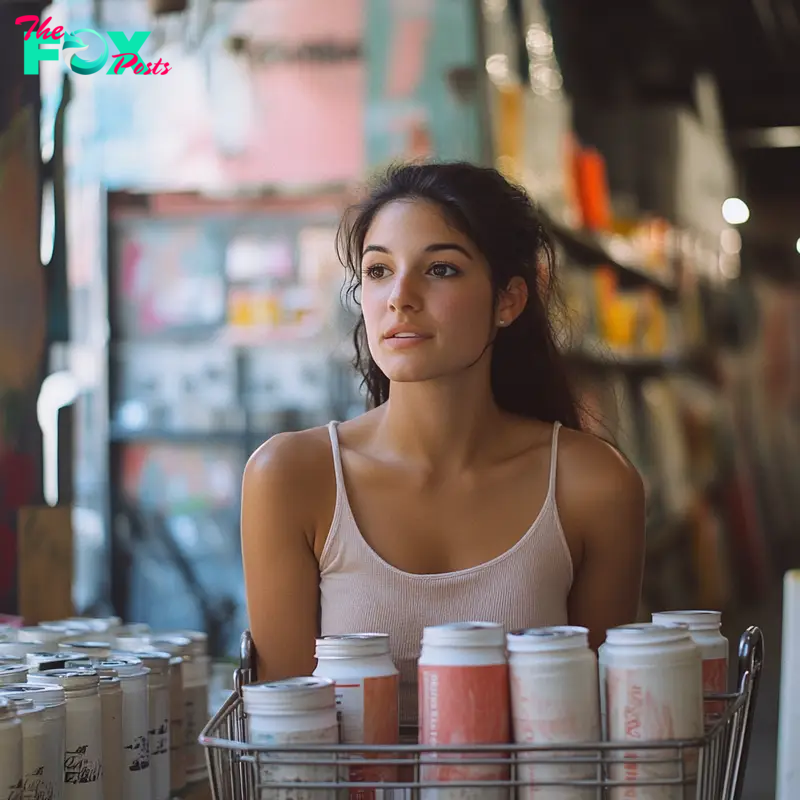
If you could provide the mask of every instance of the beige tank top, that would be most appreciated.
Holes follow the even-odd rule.
[[[507,630],[567,624],[567,600],[573,577],[573,565],[558,514],[555,497],[559,423],[554,425],[548,493],[539,515],[521,539],[507,551],[492,560],[467,569],[438,574],[414,574],[401,571],[382,559],[367,543],[357,527],[346,492],[336,422],[329,423],[337,490],[335,508],[328,537],[320,559],[321,635],[363,632],[388,633],[393,659],[400,672],[400,722],[414,724],[417,719],[417,663],[424,626],[474,620],[502,623]]]

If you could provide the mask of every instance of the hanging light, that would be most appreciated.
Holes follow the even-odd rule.
[[[739,198],[733,197],[725,200],[722,206],[722,214],[724,219],[728,224],[735,225],[746,223],[750,216],[750,212],[746,203]]]

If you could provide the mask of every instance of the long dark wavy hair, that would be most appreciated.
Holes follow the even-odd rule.
[[[579,407],[570,382],[566,365],[557,345],[554,310],[558,307],[555,274],[554,245],[535,206],[525,190],[509,182],[498,171],[463,162],[404,164],[392,166],[371,183],[366,199],[346,211],[337,236],[338,255],[349,274],[348,299],[357,306],[361,282],[361,263],[365,236],[377,213],[387,204],[395,200],[416,199],[435,203],[453,226],[471,239],[490,265],[494,301],[515,275],[526,281],[529,297],[525,308],[509,327],[498,329],[491,357],[491,385],[495,401],[501,409],[524,417],[549,422],[558,421],[574,430],[582,428]],[[370,409],[388,401],[391,383],[375,362],[369,350],[363,316],[359,316],[353,335],[355,350],[354,366],[362,376]],[[486,310],[488,320],[494,320],[494,305]]]

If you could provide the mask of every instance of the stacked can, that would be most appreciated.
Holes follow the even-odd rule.
[[[84,661],[71,662],[66,663],[66,668],[79,671],[87,670],[96,672],[100,676],[99,691],[101,702],[103,740],[103,772],[104,794],[106,800],[121,798],[123,794],[123,775],[122,771],[123,753],[123,713],[121,684],[117,671],[107,666],[101,666],[101,662],[90,663],[88,667]]]
[[[118,675],[100,674],[99,692],[101,700],[102,723],[104,746],[104,790],[106,800],[115,800],[123,796],[123,774],[122,770],[123,736],[123,699],[121,683]]]
[[[32,792],[30,796],[36,798],[43,797],[49,800],[63,800],[65,791],[64,776],[64,767],[66,724],[66,706],[64,690],[58,686],[49,686],[25,683],[4,686],[0,688],[0,697],[9,700],[27,699],[32,701],[34,705],[42,711],[40,722],[45,736],[41,775],[36,777],[35,784],[43,789],[41,793]],[[48,793],[47,784],[52,785],[52,792]]]
[[[14,798],[20,796],[23,783],[23,740],[22,727],[13,704],[4,698],[0,698],[0,797],[7,797]]]
[[[184,767],[187,782],[192,783],[206,779],[207,774],[204,749],[198,740],[208,718],[209,672],[210,660],[206,652],[205,640],[200,637],[192,641],[188,636],[160,634],[150,638],[150,647],[170,653],[183,659],[182,670],[184,702],[183,724],[184,730]]]
[[[316,641],[316,657],[318,661],[314,676],[334,680],[341,744],[393,745],[399,743],[399,673],[391,658],[388,635],[365,633],[323,637]],[[346,780],[350,782],[397,782],[398,770],[393,766],[374,767],[354,766],[347,771]],[[354,800],[374,800],[376,794],[374,790],[351,790],[350,797]]]
[[[103,778],[103,751],[101,702],[99,692],[99,676],[95,671],[87,669],[81,670],[58,669],[29,674],[29,680],[34,683],[51,687],[62,687],[66,701],[66,729],[64,766],[65,800],[104,800]]]
[[[150,768],[153,800],[169,800],[171,788],[170,769],[170,653],[155,651],[141,651],[127,654],[139,659],[149,671],[148,680]]]
[[[149,728],[148,668],[137,658],[120,656],[103,661],[97,662],[97,669],[113,669],[119,678],[122,692],[122,800],[151,800],[152,796]]]
[[[525,630],[511,633],[507,636],[514,741],[521,744],[542,745],[580,744],[599,741],[601,737],[599,707],[597,658],[588,645],[588,632],[587,628],[563,626]],[[547,754],[553,762],[562,757],[564,764],[523,764],[525,756],[520,756],[517,771],[518,780],[529,785],[520,788],[517,797],[521,800],[592,800],[599,797],[599,788],[562,788],[554,786],[535,788],[533,784],[600,780],[598,752],[592,761],[578,762],[579,752],[560,749]]]
[[[184,749],[184,726],[183,722],[184,712],[183,662],[182,656],[172,655],[170,659],[169,684],[170,716],[170,773],[171,791],[174,793],[182,791],[186,785],[186,779]]]
[[[606,736],[612,742],[630,742],[634,745],[676,739],[696,740],[703,734],[703,702],[701,655],[685,626],[644,623],[610,629],[600,651],[606,706]],[[695,797],[698,753],[691,750],[649,749],[646,756],[642,751],[613,753],[609,771],[611,779],[629,784],[610,789],[610,800],[682,800]],[[636,785],[644,781],[678,780],[682,772],[687,781],[685,785],[657,786]]]
[[[254,745],[282,747],[313,745],[336,745],[339,739],[334,682],[328,679],[311,677],[248,685],[243,688],[243,702],[247,723],[247,740]],[[308,764],[302,754],[286,754],[280,763],[258,764],[258,779],[261,787],[260,800],[336,800],[336,790],[290,789],[271,788],[269,784],[284,783],[334,783],[337,777],[336,766],[319,763],[325,759],[324,754],[314,753],[315,764]]]
[[[658,612],[653,614],[653,622],[659,624],[679,623],[687,625],[692,639],[700,650],[702,660],[703,686],[704,694],[723,694],[727,692],[729,659],[729,642],[721,633],[721,611],[696,610],[695,611],[680,611]],[[717,700],[706,700],[704,704],[704,721],[706,727],[711,727],[725,711],[725,702]]]
[[[49,739],[50,731],[47,725],[46,709],[35,705],[32,699],[23,696],[5,697],[14,706],[21,723],[23,739],[23,769],[21,798],[51,798],[56,794],[57,786],[63,787],[63,764],[52,761],[52,747]]]
[[[115,643],[119,651],[126,652],[159,651],[171,654],[170,671],[170,758],[171,790],[175,792],[183,790],[187,783],[187,766],[191,756],[195,751],[197,737],[192,741],[185,721],[188,716],[194,719],[194,697],[185,692],[185,683],[191,659],[192,642],[185,636],[156,637],[157,646],[153,644],[154,638],[148,631],[125,630],[116,636]]]
[[[198,739],[209,718],[210,658],[208,654],[208,635],[200,631],[182,630],[151,636],[151,646],[156,649],[169,650],[160,646],[162,641],[168,643],[172,641],[189,639],[188,652],[185,646],[181,653],[173,653],[184,658],[183,674],[185,703],[184,723],[186,747],[185,756],[185,768],[187,781],[192,782],[206,780],[207,774],[205,752]]]
[[[422,746],[503,744],[510,742],[509,693],[508,666],[505,651],[505,635],[501,625],[481,622],[464,622],[424,628],[419,668],[419,741]],[[447,753],[450,761],[461,760],[463,764],[438,765],[430,762],[421,768],[422,781],[436,783],[506,781],[510,778],[508,766],[469,764],[469,754]],[[442,788],[422,789],[423,798],[446,800],[506,800],[510,794],[507,788]],[[423,754],[426,761],[433,761],[432,754]]]

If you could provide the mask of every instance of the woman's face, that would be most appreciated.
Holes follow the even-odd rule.
[[[362,282],[361,301],[370,351],[375,362],[391,381],[406,382],[430,380],[462,371],[480,359],[495,331],[489,266],[469,238],[451,226],[436,205],[429,202],[408,200],[389,203],[378,212],[365,237],[362,258]]]

